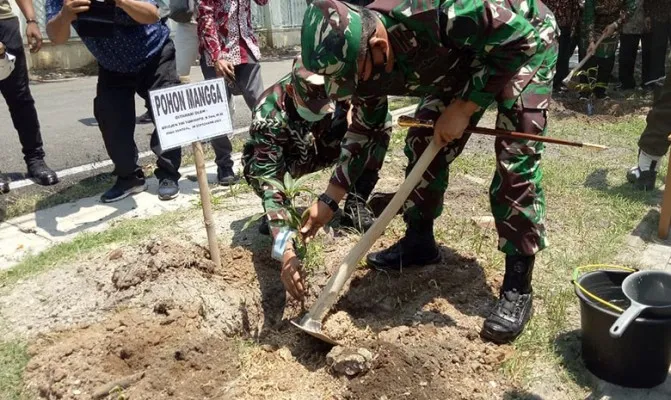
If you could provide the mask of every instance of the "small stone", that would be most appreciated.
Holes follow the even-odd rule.
[[[123,251],[121,248],[117,248],[109,253],[108,258],[110,260],[116,260],[122,257],[123,255]]]
[[[497,387],[497,383],[494,381],[490,381],[489,384],[492,388],[496,388]]]
[[[467,334],[467,338],[471,341],[477,340],[478,334],[472,331],[469,331]]]
[[[81,394],[82,393],[81,390],[75,389],[72,391],[73,395],[77,396]]]
[[[210,397],[211,397],[214,392],[215,389],[213,384],[209,383],[204,385],[201,388],[201,390],[205,396]]]
[[[393,343],[399,341],[401,337],[404,337],[410,328],[404,325],[402,325],[379,333],[379,339],[386,342]]]
[[[284,347],[280,349],[279,349],[278,353],[279,355],[284,361],[289,362],[293,361],[295,359],[294,358],[289,349],[285,347]]]
[[[67,372],[61,369],[56,369],[53,371],[52,380],[54,382],[59,382],[66,378],[67,376]]]
[[[423,387],[424,387],[428,385],[428,382],[424,381],[422,381],[418,384]]]

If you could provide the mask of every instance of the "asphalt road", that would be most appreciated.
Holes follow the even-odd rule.
[[[31,90],[35,99],[42,130],[47,163],[57,171],[108,159],[100,133],[93,115],[93,99],[95,95],[97,77],[86,77],[62,82],[40,83],[31,83]],[[13,177],[26,172],[17,133],[13,126],[9,113],[4,102],[0,102],[0,171]],[[263,62],[261,70],[265,87],[272,84],[289,71],[291,66],[291,59]],[[241,96],[235,96],[236,113],[234,120],[234,128],[249,126],[251,115]],[[154,128],[152,124],[136,125],[136,142],[141,152],[149,150],[149,136]],[[144,101],[136,95],[136,110],[138,116],[145,112]],[[203,79],[199,68],[193,66],[191,76],[194,81]]]

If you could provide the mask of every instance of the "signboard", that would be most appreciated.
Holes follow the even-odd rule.
[[[160,144],[163,151],[233,133],[233,128],[228,106],[224,79],[220,78],[151,91],[149,95]]]

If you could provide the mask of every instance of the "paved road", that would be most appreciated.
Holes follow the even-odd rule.
[[[34,83],[31,87],[37,106],[49,165],[56,170],[60,170],[108,159],[101,136],[93,116],[93,103],[97,77],[86,77],[64,82],[42,83]],[[9,113],[4,102],[0,102],[0,142],[2,146],[0,158],[0,171],[7,173],[23,173],[25,169],[17,133],[13,128]],[[269,86],[290,70],[291,60],[262,62],[262,74],[265,86]],[[236,111],[233,127],[238,128],[249,125],[251,117],[241,96],[235,96]],[[149,138],[153,125],[137,125],[136,138],[140,151],[149,150]],[[136,108],[138,115],[144,113],[144,101],[136,95]],[[193,66],[191,75],[193,80],[202,80],[202,75],[199,68]]]

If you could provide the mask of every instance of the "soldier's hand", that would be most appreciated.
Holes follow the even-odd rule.
[[[603,35],[604,33],[604,37],[609,37],[613,36],[616,32],[618,28],[618,23],[616,22],[614,22],[610,24],[604,29]]]
[[[321,201],[316,201],[310,208],[308,212],[307,217],[300,231],[306,243],[307,243],[315,236],[319,229],[326,225],[333,217],[334,213],[328,206]]]
[[[286,290],[295,300],[303,300],[305,291],[305,285],[302,277],[300,273],[301,263],[293,249],[288,249],[284,252],[283,261],[280,278]]]
[[[468,127],[471,117],[478,107],[475,103],[458,99],[449,104],[444,110],[434,125],[434,139],[439,145],[444,146],[462,137],[465,129]]]

